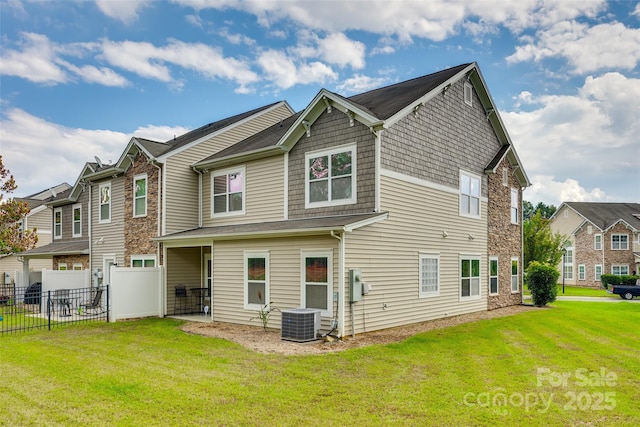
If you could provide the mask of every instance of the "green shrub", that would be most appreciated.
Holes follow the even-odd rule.
[[[533,260],[530,264],[527,270],[526,279],[526,283],[529,290],[530,290],[533,302],[537,306],[543,306],[556,300],[557,292],[557,281],[560,274],[555,267],[547,264],[543,264]]]
[[[608,289],[611,284],[611,286],[618,285],[635,285],[637,280],[640,276],[636,275],[622,275],[603,274],[601,277],[601,281],[603,288]]]

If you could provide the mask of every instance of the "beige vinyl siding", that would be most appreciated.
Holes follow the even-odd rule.
[[[284,219],[284,157],[279,155],[251,162],[245,165],[245,214],[211,218],[211,173],[203,174],[203,226],[225,225],[278,220]]]
[[[572,209],[564,205],[562,209],[555,214],[553,219],[550,223],[551,230],[555,233],[557,232],[573,238],[572,234],[584,220],[584,218],[578,214]],[[594,227],[593,234],[602,233]],[[565,218],[565,212],[569,215]]]
[[[393,178],[381,176],[381,209],[391,213],[388,219],[346,235],[346,275],[350,268],[361,268],[363,280],[372,286],[372,292],[353,305],[357,333],[478,311],[487,310],[486,248],[487,244],[487,201],[481,201],[481,220],[460,217],[458,213],[458,194],[448,192]],[[480,295],[478,299],[460,300],[459,267],[461,254],[480,256],[481,269],[480,280]],[[439,295],[419,299],[419,252],[439,254],[440,264]],[[347,307],[346,324],[350,323],[350,314]],[[352,327],[348,326],[345,332],[350,333]],[[469,240],[469,234],[475,236],[474,240]],[[449,236],[443,237],[445,230]]]
[[[23,263],[19,261],[16,255],[10,255],[0,258],[0,283],[4,283],[4,273],[8,271],[11,275],[11,280],[15,281],[16,276],[15,271],[22,272],[23,270]],[[29,268],[31,272],[40,272],[44,269],[52,270],[52,258],[47,259],[29,259]],[[23,283],[16,283],[17,286],[23,286]]]
[[[170,261],[170,268],[167,269],[167,275],[166,279],[167,285],[167,302],[166,313],[174,314],[175,292],[175,286],[179,284],[186,286],[187,290],[188,301],[191,302],[191,293],[189,288],[203,286],[202,281],[201,252],[207,248],[193,247],[188,248],[167,248],[167,257]]]
[[[260,319],[249,320],[257,315],[257,311],[244,310],[244,251],[268,251],[270,267],[270,299],[273,306],[281,310],[301,307],[301,250],[333,250],[333,291],[337,290],[338,278],[338,251],[337,240],[327,236],[285,238],[279,239],[264,239],[215,242],[213,254],[213,312],[215,321],[245,324],[261,325]],[[269,327],[280,328],[281,320],[281,312],[274,312],[269,323]],[[323,329],[328,329],[331,319],[322,317]],[[337,306],[334,302],[333,315],[337,317]]]
[[[40,247],[51,243],[52,239],[52,216],[53,212],[51,208],[46,208],[36,213],[28,216],[27,215],[25,228],[30,230],[37,229],[38,241],[35,247]]]
[[[170,156],[166,161],[164,174],[166,173],[165,205],[166,230],[167,234],[192,228],[198,227],[198,175],[192,170],[191,165],[260,131],[290,116],[292,112],[283,104],[275,108],[209,139]]]
[[[91,204],[92,234],[90,243],[91,253],[91,269],[98,268],[103,270],[103,256],[114,254],[119,265],[124,265],[124,177],[120,176],[109,181],[104,181],[92,183],[91,190]],[[111,182],[111,223],[99,224],[99,185],[105,182]],[[98,243],[102,237],[102,243]]]

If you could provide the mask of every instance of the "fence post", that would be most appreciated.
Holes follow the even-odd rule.
[[[106,303],[107,319],[107,323],[111,322],[110,321],[110,308],[109,304],[110,298],[110,285],[106,285]]]
[[[48,330],[51,330],[51,290],[48,290],[47,293],[47,310],[48,326]]]

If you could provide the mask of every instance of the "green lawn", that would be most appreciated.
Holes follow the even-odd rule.
[[[619,298],[619,296],[608,293],[605,289],[598,289],[588,288],[569,286],[565,286],[564,295],[562,291],[562,287],[561,285],[557,287],[557,296],[575,296],[598,297]],[[524,295],[530,295],[530,291],[528,289],[526,285],[524,287]]]
[[[228,341],[186,334],[178,330],[179,321],[158,319],[95,325],[81,325],[0,337],[0,425],[128,426],[173,425],[276,426],[467,425],[513,426],[518,425],[589,425],[630,426],[639,424],[640,354],[640,303],[561,302],[518,315],[476,322],[423,333],[401,343],[376,346],[317,356],[286,356],[257,354]]]

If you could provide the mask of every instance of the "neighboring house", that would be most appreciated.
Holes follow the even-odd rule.
[[[16,199],[27,203],[30,211],[21,221],[21,230],[31,230],[35,229],[38,237],[36,249],[47,245],[52,242],[52,209],[46,205],[48,202],[69,189],[71,186],[65,182],[37,193],[21,198]],[[51,258],[39,259],[35,261],[25,270],[23,267],[22,257],[25,252],[0,256],[0,279],[4,285],[13,282],[19,286],[23,286],[23,283],[29,284],[40,280],[40,276],[42,269],[52,269],[52,262]],[[17,276],[15,272],[23,272],[25,278],[22,284]]]
[[[157,242],[161,243],[166,314],[173,314],[177,284],[195,288],[212,282],[211,311],[212,320],[247,324],[266,303],[281,309],[304,307],[321,310],[323,331],[334,329],[341,336],[517,304],[522,302],[522,190],[530,184],[475,62],[346,98],[323,88],[303,111],[210,156],[194,160],[191,183],[199,185],[181,198],[165,201],[167,217]],[[271,326],[277,325],[281,316],[275,312]],[[179,222],[173,215],[190,215]]]
[[[77,179],[74,186],[57,195],[46,203],[50,210],[49,227],[52,231],[52,238],[49,244],[22,253],[24,269],[32,269],[40,260],[51,260],[52,270],[84,270],[89,268],[89,245],[90,221],[88,209],[89,205],[89,194],[86,183],[82,179],[83,174],[95,171],[96,165],[91,163],[86,163],[81,174]]]
[[[549,221],[553,232],[563,234],[569,237],[569,243],[565,246],[566,252],[559,266],[561,273],[559,281],[565,280],[565,284],[587,287],[601,287],[600,275],[604,274],[629,275],[638,272],[640,267],[640,204],[633,203],[563,202]]]

